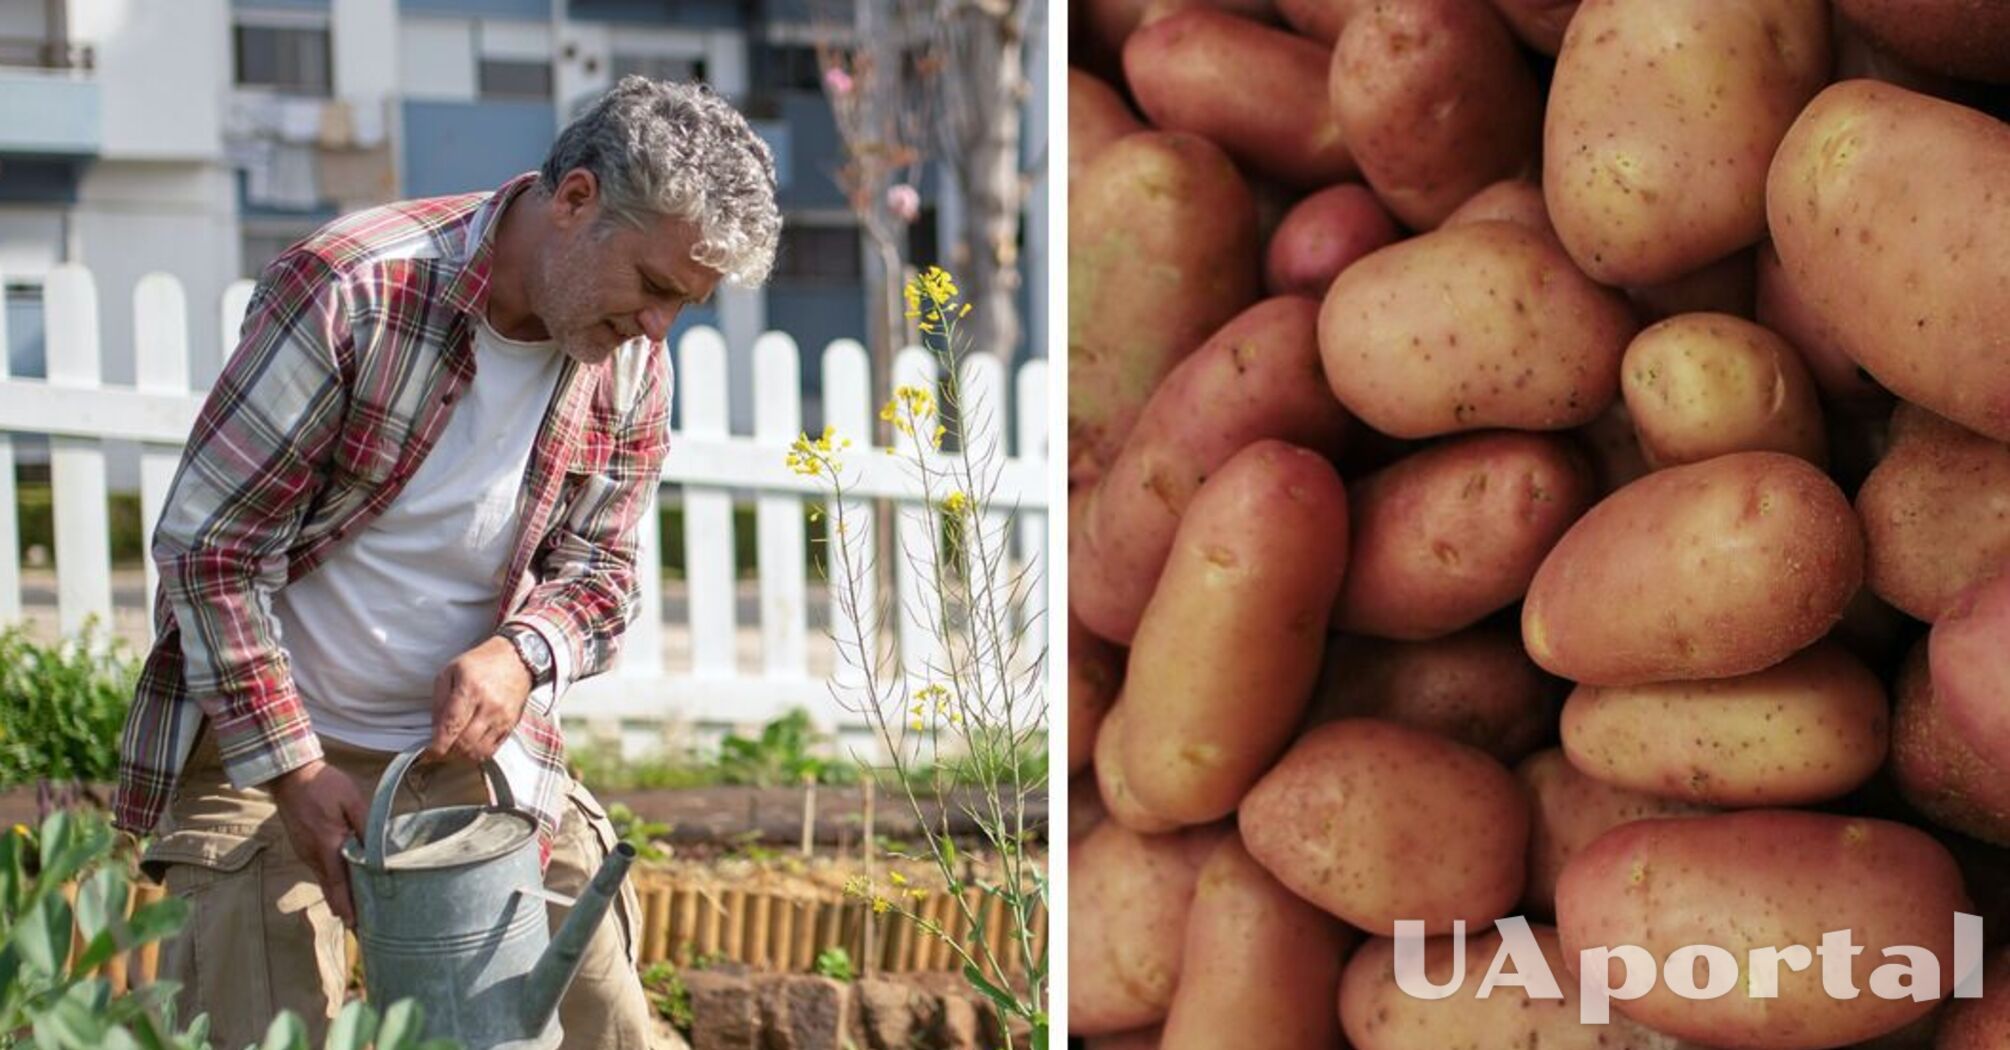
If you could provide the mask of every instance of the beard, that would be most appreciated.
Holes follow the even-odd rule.
[[[539,258],[534,299],[535,311],[560,351],[584,364],[595,364],[607,358],[625,340],[597,313],[593,275],[598,269],[592,264],[605,239],[605,233],[587,229]]]

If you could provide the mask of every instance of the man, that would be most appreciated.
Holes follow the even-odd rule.
[[[600,805],[566,774],[554,707],[572,682],[608,668],[652,566],[637,574],[634,529],[657,483],[666,446],[671,379],[664,339],[681,307],[706,300],[723,277],[758,285],[770,270],[780,229],[772,156],[739,114],[705,89],[629,77],[561,133],[542,168],[491,193],[392,204],[343,218],[283,254],[264,271],[233,354],[197,419],[152,544],[161,575],[156,634],[124,732],[114,818],[124,830],[156,836],[142,865],[193,908],[188,928],[162,951],[161,978],[182,983],[180,1017],[207,1011],[219,1046],[255,1043],[279,1009],[300,1012],[318,1045],[346,987],[343,926],[355,920],[340,844],[360,832],[377,776],[395,753],[425,743],[429,760],[405,780],[418,805],[485,800],[479,762],[494,757],[540,825],[552,891],[576,894],[615,842]],[[567,1047],[646,1047],[649,1013],[633,964],[640,924],[632,889],[609,911],[560,1010]]]

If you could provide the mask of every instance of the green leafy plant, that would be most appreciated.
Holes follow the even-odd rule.
[[[838,607],[832,630],[845,670],[833,684],[840,701],[866,717],[890,758],[895,782],[927,839],[925,852],[946,885],[971,936],[956,937],[914,908],[929,893],[895,872],[882,887],[861,876],[846,887],[877,915],[893,913],[949,945],[967,982],[990,1001],[1002,1022],[1022,1021],[1036,1050],[1048,1047],[1047,952],[1037,947],[1033,919],[1048,897],[1044,862],[1027,846],[1040,831],[1029,819],[1029,801],[1046,790],[1045,623],[1019,624],[1014,614],[1041,582],[1030,572],[1005,573],[1008,555],[1002,507],[993,507],[1003,465],[987,424],[998,407],[967,396],[959,377],[966,350],[957,323],[971,311],[949,273],[931,266],[904,287],[907,306],[943,378],[938,392],[903,384],[879,412],[897,437],[888,449],[918,481],[923,505],[902,508],[903,521],[935,526],[895,530],[895,552],[928,575],[928,587],[903,610],[879,585],[879,530],[851,527],[868,509],[857,504],[846,459],[851,443],[828,426],[820,436],[800,435],[785,459],[790,470],[828,485],[826,542],[832,592]],[[925,667],[900,666],[879,640],[896,634],[900,613],[919,613],[936,654]],[[948,818],[955,809],[972,819],[998,860],[995,874],[978,878],[965,873]],[[971,886],[1003,904],[1002,928],[964,892]],[[921,797],[950,798],[947,788],[968,777],[956,804],[925,813]],[[999,1025],[1008,1050],[1016,1044],[1012,1023]]]
[[[48,646],[35,642],[19,625],[0,629],[0,788],[40,782],[80,785],[111,780],[116,774],[117,743],[138,674],[139,664],[117,641],[102,639],[94,621],[77,636]]]
[[[645,993],[658,1014],[681,1031],[689,1033],[693,1024],[693,1010],[689,991],[678,969],[669,962],[659,961],[644,968],[640,974]]]
[[[839,981],[848,982],[856,980],[857,975],[848,951],[840,946],[832,946],[821,951],[814,960],[813,967],[817,974]]]
[[[811,779],[824,784],[853,783],[857,778],[857,768],[850,762],[819,757],[814,750],[824,742],[813,726],[807,710],[796,708],[764,725],[757,738],[729,735],[721,742],[719,764],[722,780],[729,784],[743,784],[763,787],[794,786]]]
[[[659,861],[668,859],[669,851],[659,844],[671,831],[672,824],[646,821],[625,804],[613,801],[606,808],[608,818],[620,840],[634,848],[640,860]]]

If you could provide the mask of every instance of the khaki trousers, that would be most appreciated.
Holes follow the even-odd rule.
[[[269,792],[232,789],[222,771],[212,734],[205,726],[154,841],[143,856],[143,869],[191,907],[189,925],[162,946],[158,978],[179,983],[175,1014],[180,1024],[207,1012],[213,1044],[229,1048],[257,1045],[277,1012],[290,1008],[307,1024],[310,1046],[321,1046],[329,1022],[341,1008],[349,982],[344,931],[309,870],[294,852]],[[630,881],[597,931],[559,1008],[565,1049],[648,1050],[651,1013],[636,970],[641,913]],[[572,898],[580,892],[618,841],[602,807],[584,787],[573,782],[546,875],[546,888]],[[397,811],[486,801],[489,794],[478,769],[463,763],[417,766],[406,776]],[[364,750],[323,739],[326,761],[355,779],[366,803],[393,754]],[[551,928],[555,933],[569,908],[548,905]]]

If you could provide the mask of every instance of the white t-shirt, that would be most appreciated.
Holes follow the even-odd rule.
[[[526,343],[507,340],[480,322],[475,337],[476,372],[435,445],[402,491],[370,525],[341,546],[316,570],[279,591],[271,603],[296,684],[317,732],[357,747],[399,752],[432,736],[432,684],[444,665],[493,634],[506,566],[516,540],[519,498],[535,435],[552,397],[563,359],[554,342]]]

